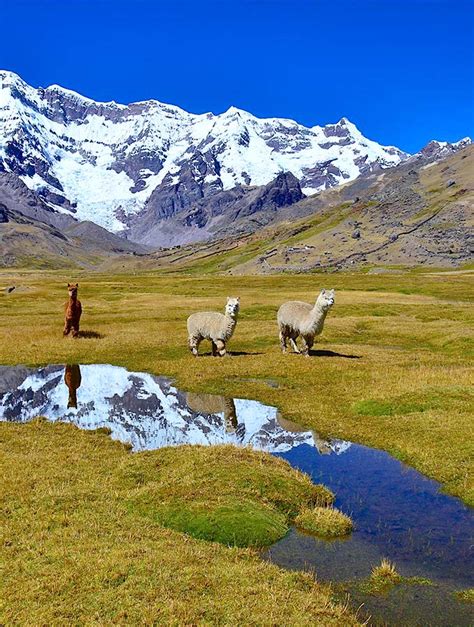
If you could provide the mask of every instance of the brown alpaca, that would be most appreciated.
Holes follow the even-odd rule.
[[[65,371],[64,380],[69,391],[68,405],[66,406],[69,408],[77,408],[77,390],[81,384],[81,374],[79,365],[76,364],[70,365],[69,364],[65,366]]]
[[[78,283],[74,284],[68,284],[69,299],[65,304],[65,317],[64,336],[67,336],[72,329],[72,336],[77,338],[79,331],[79,326],[82,309],[81,302],[77,299]]]

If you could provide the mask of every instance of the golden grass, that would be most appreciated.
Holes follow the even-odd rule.
[[[194,277],[162,276],[151,273],[133,276],[71,275],[57,273],[21,273],[13,271],[0,274],[0,362],[5,364],[86,363],[111,363],[137,370],[175,377],[182,389],[256,399],[279,407],[284,417],[316,431],[321,436],[341,437],[384,449],[441,482],[446,490],[474,503],[472,475],[473,442],[471,353],[473,344],[472,275],[462,274],[448,276],[413,273],[387,276],[336,275],[249,277]],[[323,334],[315,346],[316,354],[309,359],[279,353],[275,312],[284,299],[311,300],[322,286],[336,287],[336,305],[327,318]],[[242,313],[229,347],[234,356],[221,360],[206,356],[194,360],[187,350],[185,317],[198,309],[222,310],[227,295],[241,295]],[[82,328],[101,336],[75,340],[61,338],[62,312],[66,281],[78,278],[84,309]],[[5,294],[2,288],[12,283],[30,289]],[[279,388],[268,387],[266,379],[278,381]]]
[[[315,508],[304,507],[295,519],[295,524],[303,530],[316,535],[329,538],[339,537],[348,535],[352,531],[353,525],[350,517],[333,507],[313,507]]]
[[[297,492],[308,497],[314,487],[309,480],[280,461],[259,453],[221,448],[184,447],[180,449],[133,454],[101,432],[81,431],[70,425],[49,423],[39,420],[26,425],[2,424],[0,431],[0,474],[1,537],[0,624],[60,625],[69,624],[152,624],[189,625],[207,624],[252,625],[355,625],[356,621],[343,607],[332,602],[329,589],[317,584],[310,574],[287,572],[260,560],[257,554],[247,549],[228,548],[217,543],[201,541],[163,527],[151,517],[129,505],[137,503],[143,493],[166,500],[166,494],[190,500],[221,490],[229,497],[245,484],[246,497],[263,506],[275,506],[278,487],[291,486],[290,501],[298,502]],[[191,468],[199,475],[197,479],[186,475]],[[236,469],[235,479],[228,476],[230,467]],[[179,453],[177,463],[173,463],[173,452]],[[257,482],[248,479],[253,469]],[[295,506],[287,502],[289,511]]]
[[[447,490],[473,503],[472,474],[473,439],[470,355],[472,347],[472,276],[466,273],[448,276],[413,273],[393,276],[363,275],[236,277],[161,276],[155,273],[116,276],[8,271],[0,274],[0,363],[38,365],[49,363],[113,363],[133,370],[171,376],[185,390],[256,399],[279,407],[283,416],[324,436],[340,437],[385,449],[441,482]],[[252,552],[197,540],[161,525],[167,521],[137,507],[139,488],[117,484],[117,469],[134,457],[104,435],[79,432],[63,425],[34,424],[29,426],[0,424],[3,455],[2,463],[3,551],[8,557],[8,571],[0,577],[2,598],[7,601],[0,610],[0,622],[50,624],[69,622],[279,624],[351,624],[353,619],[331,603],[330,595],[307,575],[287,573],[260,561]],[[336,287],[336,303],[311,359],[279,354],[276,319],[277,306],[289,299],[311,300],[322,287]],[[222,310],[227,295],[241,295],[242,313],[229,347],[232,357],[221,359],[205,356],[194,360],[187,350],[185,321],[190,312],[201,309]],[[84,336],[77,340],[62,338],[62,305],[66,295],[65,284],[72,279],[80,281]],[[280,533],[290,518],[267,497],[262,501],[265,514],[273,507],[280,521],[274,528]],[[7,295],[2,288],[17,284],[18,289]],[[268,386],[267,380],[277,381],[278,387]],[[175,512],[165,512],[173,523]]]

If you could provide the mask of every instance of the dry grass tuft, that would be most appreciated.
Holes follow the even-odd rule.
[[[401,577],[397,572],[394,564],[384,557],[381,561],[380,565],[373,567],[371,574],[372,579],[379,579],[394,582],[400,581]]]
[[[295,524],[303,530],[320,536],[329,538],[345,536],[349,534],[353,528],[352,519],[337,509],[332,507],[316,507],[314,508],[305,508],[295,517]]]
[[[383,558],[378,566],[373,567],[371,573],[368,583],[368,588],[371,593],[376,594],[384,593],[393,586],[402,582],[402,577],[396,570],[395,565],[385,558]]]

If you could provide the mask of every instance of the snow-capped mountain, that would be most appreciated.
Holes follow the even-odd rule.
[[[0,367],[0,421],[25,422],[37,416],[44,416],[52,421],[70,422],[83,429],[110,428],[112,437],[125,443],[130,443],[135,451],[185,444],[232,444],[238,446],[247,446],[273,453],[285,452],[301,444],[308,444],[322,453],[343,453],[351,444],[340,440],[323,441],[314,432],[288,431],[280,424],[277,409],[251,400],[232,399],[206,394],[184,393],[176,389],[168,380],[145,373],[129,372],[124,368],[107,365],[64,366],[51,366],[34,370],[21,367]]]
[[[364,137],[353,123],[344,118],[335,124],[308,128],[292,120],[274,118],[260,119],[247,112],[232,107],[222,114],[191,114],[178,107],[152,100],[124,105],[113,102],[99,103],[56,85],[35,89],[12,72],[0,71],[0,170],[16,174],[52,208],[82,220],[90,220],[115,232],[125,231],[144,211],[148,219],[163,220],[217,193],[238,187],[266,185],[283,173],[292,173],[306,195],[352,180],[363,173],[396,165],[409,156],[396,147],[385,147]]]

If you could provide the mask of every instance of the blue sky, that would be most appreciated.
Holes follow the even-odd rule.
[[[57,83],[96,99],[126,102],[151,98],[176,104],[191,112],[221,112],[233,105],[263,117],[289,117],[309,126],[334,122],[346,115],[367,137],[414,152],[432,138],[454,141],[466,135],[474,136],[474,0],[223,0],[219,1],[101,0],[0,0],[0,67],[15,71],[33,86]]]

